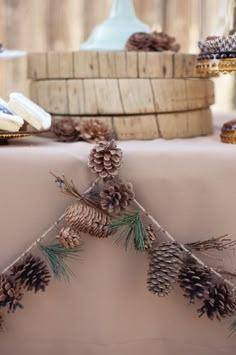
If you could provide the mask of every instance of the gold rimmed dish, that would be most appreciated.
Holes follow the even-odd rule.
[[[20,131],[16,132],[0,131],[0,145],[5,145],[9,143],[8,141],[11,139],[14,139],[27,137],[40,134],[43,133],[48,132],[48,130],[44,131],[39,131],[41,132],[35,131]]]

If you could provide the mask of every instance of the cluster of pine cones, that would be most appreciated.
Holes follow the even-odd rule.
[[[149,291],[161,297],[169,294],[175,283],[178,283],[180,287],[184,290],[184,296],[188,299],[190,303],[195,303],[196,299],[202,301],[202,305],[198,310],[199,316],[206,314],[208,318],[212,319],[216,318],[219,319],[232,316],[236,309],[236,300],[230,289],[224,284],[218,284],[213,281],[211,273],[209,269],[203,266],[196,264],[193,259],[184,257],[183,252],[178,244],[174,242],[162,242],[162,243],[153,245],[153,246],[149,251],[150,260],[147,280],[147,284]]]
[[[58,141],[65,142],[85,141],[92,143],[96,143],[100,141],[107,141],[111,136],[111,131],[107,125],[96,119],[93,119],[85,121],[77,121],[70,116],[64,118],[56,120],[52,127],[52,131],[56,136]]]
[[[137,32],[130,36],[126,44],[126,49],[129,51],[154,51],[158,52],[165,51],[169,51],[178,52],[180,48],[180,46],[176,41],[175,37],[172,37],[167,34],[162,32],[157,32],[155,31],[151,33]]]

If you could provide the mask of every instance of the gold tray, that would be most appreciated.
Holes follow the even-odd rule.
[[[40,134],[40,133],[44,133],[49,131],[27,131],[9,132],[2,132],[4,131],[0,132],[0,145],[3,145],[8,144],[8,140],[13,139],[27,137]]]
[[[212,74],[217,74],[221,73],[225,74],[229,73],[234,72],[236,71],[236,58],[222,58],[220,59],[206,59],[198,60],[198,62],[196,66],[197,73],[200,74],[207,74],[205,73]]]

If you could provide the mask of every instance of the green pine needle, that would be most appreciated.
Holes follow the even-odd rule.
[[[133,213],[128,215],[124,215],[120,216],[120,218],[113,220],[111,224],[107,227],[111,232],[116,230],[121,229],[121,231],[117,240],[117,243],[124,239],[124,244],[126,249],[127,249],[130,243],[131,239],[133,239],[133,241],[135,248],[139,251],[145,251],[145,241],[150,242],[150,241],[140,214],[139,212],[135,212]]]
[[[232,336],[236,331],[236,320],[234,320],[232,324],[230,326],[230,332],[231,330],[230,336]]]
[[[48,263],[54,275],[55,279],[59,280],[64,279],[69,282],[70,278],[70,277],[75,276],[73,272],[66,263],[64,259],[67,258],[71,259],[75,259],[79,257],[78,253],[81,251],[81,247],[79,246],[75,248],[71,249],[63,247],[61,244],[57,243],[56,244],[48,245],[41,245],[40,243],[39,247],[41,251]]]

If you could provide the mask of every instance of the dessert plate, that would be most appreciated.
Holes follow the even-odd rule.
[[[23,131],[13,132],[1,131],[0,134],[0,145],[6,145],[9,143],[8,140],[13,139],[27,137],[35,135],[38,135],[42,133],[48,132],[48,130],[44,130],[46,131],[39,131],[41,132],[33,131]]]

